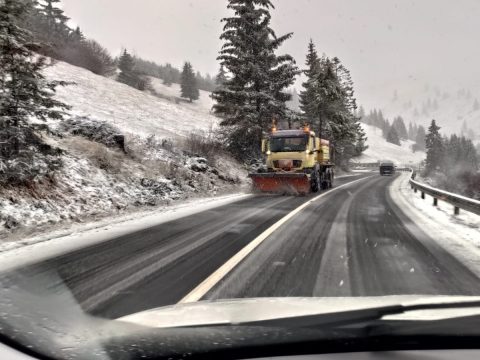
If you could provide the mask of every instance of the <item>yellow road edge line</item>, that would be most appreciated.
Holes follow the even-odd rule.
[[[296,208],[267,229],[232,257],[188,294],[178,302],[179,304],[184,303],[197,302],[230,272],[257,247],[267,238],[281,226],[298,213],[317,200],[338,190],[356,183],[371,178],[373,175],[344,184],[329,191],[319,195]]]

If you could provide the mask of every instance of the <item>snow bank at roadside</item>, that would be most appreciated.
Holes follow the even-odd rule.
[[[402,173],[402,175],[395,180],[390,188],[390,194],[392,198],[408,217],[441,246],[458,258],[480,277],[480,216],[462,210],[459,216],[453,215],[453,206],[439,200],[438,207],[433,207],[433,199],[427,194],[425,199],[421,199],[420,192],[414,193],[409,184],[410,173]]]
[[[229,195],[199,199],[193,199],[168,207],[159,207],[154,210],[142,211],[117,217],[81,224],[75,224],[47,234],[30,237],[18,242],[8,242],[0,243],[0,271],[17,266],[40,261],[44,259],[53,257],[130,233],[167,222],[225,205],[253,196],[254,195],[240,193]]]

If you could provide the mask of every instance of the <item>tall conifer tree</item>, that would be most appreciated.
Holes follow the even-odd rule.
[[[270,10],[274,8],[271,0],[229,0],[227,7],[234,11],[234,15],[222,20],[225,24],[221,38],[224,42],[218,59],[231,76],[222,87],[215,90],[212,96],[215,101],[214,112],[222,118],[221,125],[225,130],[228,148],[238,157],[244,159],[256,157],[260,154],[261,139],[270,126],[273,118],[284,118],[287,109],[286,104],[290,97],[285,90],[293,83],[298,72],[293,59],[290,55],[277,55],[276,52],[283,43],[293,35],[291,33],[281,36],[276,36],[274,30],[270,27],[271,17]]]

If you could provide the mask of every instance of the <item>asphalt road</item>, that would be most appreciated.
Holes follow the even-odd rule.
[[[407,294],[480,295],[480,282],[477,277],[414,224],[404,225],[409,221],[388,195],[388,187],[394,178],[368,173],[336,180],[336,187],[363,178],[365,179],[327,193],[298,213],[275,231],[207,293],[202,299],[216,299],[273,296],[358,296]],[[87,312],[107,318],[113,318],[160,306],[175,304],[188,294],[233,256],[263,232],[293,210],[318,194],[303,197],[260,195],[150,228],[48,260],[21,270],[25,274],[32,277],[41,274],[55,273],[69,288],[77,300]]]

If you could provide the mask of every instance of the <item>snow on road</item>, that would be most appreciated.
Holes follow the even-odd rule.
[[[235,202],[253,196],[252,194],[239,193],[223,196],[188,200],[174,206],[162,207],[155,210],[142,211],[113,218],[108,218],[97,221],[68,226],[59,230],[25,239],[20,242],[0,242],[0,271],[16,266],[20,263],[29,263],[69,252],[117,237],[161,224]]]
[[[427,234],[450,253],[458,258],[467,266],[480,277],[480,216],[464,211],[460,210],[460,215],[456,216],[453,213],[453,206],[439,200],[438,207],[433,207],[433,198],[426,194],[425,199],[421,199],[420,192],[414,193],[409,184],[410,173],[402,173],[392,184],[390,188],[390,194],[395,202],[413,222],[420,226]]]

